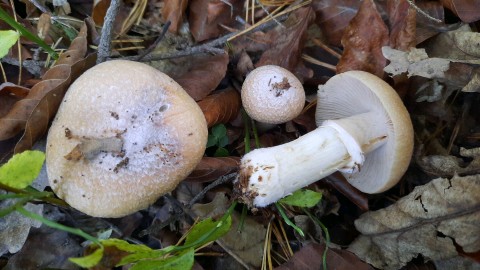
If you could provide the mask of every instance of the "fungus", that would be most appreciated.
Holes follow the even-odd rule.
[[[241,95],[242,103],[245,110],[251,118],[263,123],[272,124],[277,124],[284,123],[291,120],[299,115],[304,107],[305,99],[305,95],[303,87],[300,81],[289,71],[281,67],[273,65],[266,65],[255,69],[249,73],[242,86]]]
[[[236,183],[236,189],[247,204],[257,207],[264,207],[295,191],[339,170],[353,186],[365,193],[380,193],[394,186],[400,179],[408,167],[413,149],[413,128],[408,112],[394,89],[378,77],[363,71],[350,71],[332,77],[324,86],[319,87],[316,120],[318,128],[291,142],[273,147],[257,149],[245,155],[241,160],[239,178]]]
[[[172,79],[163,73],[145,64],[130,61],[116,60],[100,64],[87,71],[74,82],[67,92],[49,131],[46,155],[47,171],[51,186],[55,193],[73,207],[89,215],[101,217],[121,217],[145,208],[162,195],[172,190],[193,170],[204,154],[208,132],[205,117],[195,101]]]

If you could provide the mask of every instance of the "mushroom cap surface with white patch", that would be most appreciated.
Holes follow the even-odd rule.
[[[289,71],[279,66],[271,65],[266,65],[257,68],[251,71],[246,78],[242,86],[241,97],[243,106],[250,117],[260,122],[271,124],[277,124],[284,123],[291,120],[300,114],[304,106],[305,100],[305,93],[301,82]]]
[[[50,184],[55,193],[73,207],[89,215],[101,217],[121,217],[142,209],[153,203],[162,195],[174,189],[196,166],[204,154],[208,133],[206,121],[202,112],[193,99],[173,79],[161,72],[145,64],[129,61],[115,60],[102,63],[88,70],[73,83],[67,92],[49,131],[47,140],[46,161]]]
[[[362,71],[348,71],[332,77],[324,86],[319,88],[316,116],[317,125],[321,125],[323,121],[339,119],[370,112],[374,112],[378,119],[382,119],[380,123],[372,123],[371,128],[376,128],[378,124],[387,128],[387,140],[383,145],[369,153],[365,153],[365,160],[359,171],[351,174],[343,172],[347,180],[355,187],[364,193],[380,193],[394,186],[400,179],[408,168],[413,150],[413,128],[409,114],[402,101],[394,89],[384,81],[376,76]]]

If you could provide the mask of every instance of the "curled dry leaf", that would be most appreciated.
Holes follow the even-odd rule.
[[[373,0],[365,0],[362,3],[358,12],[350,22],[344,33],[342,39],[342,43],[344,50],[337,66],[337,73],[340,73],[351,70],[361,70],[369,72],[381,78],[383,77],[384,73],[383,69],[386,64],[386,60],[382,54],[381,48],[387,45],[389,40],[388,30],[379,13]]]
[[[329,44],[336,46],[341,46],[341,39],[345,29],[357,12],[361,2],[356,0],[323,0],[321,1],[313,1],[312,6],[315,11],[316,17],[315,23],[319,25]]]
[[[291,71],[301,80],[306,77],[308,78],[313,76],[313,72],[305,67],[302,62],[301,59],[303,49],[307,36],[306,30],[313,21],[315,17],[314,10],[308,6],[306,7],[300,8],[293,12],[286,21],[284,26],[278,26],[267,34],[270,36],[269,41],[269,48],[264,51],[260,59],[256,64],[256,67],[267,65],[277,65]]]
[[[474,0],[439,0],[443,5],[452,11],[465,23],[471,23],[476,21],[480,19],[480,12],[479,5],[478,1]]]
[[[323,257],[325,246],[317,243],[310,243],[303,247],[290,258],[289,261],[278,267],[274,270],[312,270],[323,269]],[[361,260],[352,253],[348,251],[334,248],[328,248],[326,260],[328,269],[345,270],[355,269],[358,270],[374,270],[371,266]]]
[[[170,28],[169,26],[169,31],[173,33],[177,33],[178,30],[183,22],[183,16],[187,7],[188,1],[189,0],[165,0],[164,2],[164,6],[162,9],[162,18],[164,22],[170,21],[171,23]]]
[[[455,175],[452,179],[438,178],[423,186],[418,186],[408,195],[399,200],[395,204],[380,210],[366,213],[354,222],[356,227],[361,234],[348,248],[362,259],[380,269],[398,269],[420,254],[428,259],[437,260],[451,258],[458,255],[456,245],[462,248],[464,252],[471,253],[480,250],[480,194],[480,175],[461,177]]]
[[[49,120],[53,117],[70,83],[86,69],[94,64],[94,55],[85,58],[87,51],[87,25],[84,24],[77,38],[73,40],[69,50],[62,54],[54,67],[47,71],[43,77],[43,80],[32,87],[27,96],[14,104],[6,115],[0,119],[0,140],[5,140],[16,136],[21,130],[25,129],[25,132],[15,149],[16,154],[31,147],[36,139],[45,133],[48,127]]]
[[[234,88],[229,88],[225,90],[208,96],[204,99],[198,102],[198,106],[199,105],[206,118],[208,127],[211,127],[217,124],[222,123],[227,123],[234,119],[237,115],[240,109],[241,102],[240,95]]]
[[[235,156],[231,156],[227,157],[203,157],[201,161],[190,175],[185,179],[189,181],[202,182],[207,182],[215,180],[224,175],[234,172],[238,170],[240,158]]]
[[[226,74],[227,66],[229,62],[229,56],[226,54],[212,55],[191,56],[191,66],[187,69],[186,67],[184,73],[178,75],[174,74],[170,74],[185,90],[196,102],[204,98],[217,87]]]

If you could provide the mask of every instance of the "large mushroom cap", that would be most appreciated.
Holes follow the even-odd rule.
[[[317,126],[326,120],[332,120],[344,118],[364,113],[374,112],[377,117],[378,123],[372,121],[371,128],[375,128],[380,125],[387,127],[387,142],[377,149],[365,155],[365,161],[360,170],[352,174],[344,173],[344,175],[351,184],[363,192],[370,193],[377,193],[385,191],[395,185],[400,179],[408,167],[413,149],[413,129],[409,114],[395,90],[381,79],[369,73],[361,71],[349,71],[335,76],[319,89],[316,116]]]
[[[208,132],[204,115],[192,98],[172,79],[163,73],[145,64],[128,61],[117,60],[103,63],[90,69],[74,82],[66,94],[48,134],[46,156],[47,170],[51,186],[55,193],[75,208],[90,215],[104,217],[120,217],[142,209],[153,203],[158,197],[174,189],[194,168],[204,154]]]
[[[274,124],[284,123],[291,120],[299,115],[304,107],[305,99],[305,92],[302,84],[295,75],[286,69],[279,66],[271,65],[266,65],[257,68],[251,71],[246,78],[242,86],[241,97],[243,105],[248,115],[252,118],[263,123]]]

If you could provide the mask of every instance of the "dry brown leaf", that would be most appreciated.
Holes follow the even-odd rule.
[[[188,4],[188,0],[165,0],[164,2],[164,6],[162,10],[162,18],[164,22],[168,21],[172,22],[169,28],[169,31],[176,34],[183,22],[183,17],[186,10]]]
[[[427,17],[422,15],[418,15],[416,19],[417,23],[416,44],[419,44],[424,41],[441,32],[449,31],[450,26],[443,23],[439,23],[434,21]],[[416,1],[416,5],[423,11],[431,17],[444,22],[445,20],[444,8],[440,2],[436,1]]]
[[[471,23],[476,21],[480,19],[480,6],[478,0],[439,0],[443,5],[452,11],[465,23]]]
[[[435,37],[429,40],[425,49],[430,57],[438,57],[456,60],[474,60],[480,58],[480,47],[477,45],[480,41],[480,33],[474,32],[472,30],[467,24],[457,29],[439,34]]]
[[[356,14],[360,5],[361,1],[355,0],[324,0],[320,1],[313,1],[312,6],[314,8],[316,15],[316,22],[322,30],[322,32],[325,36],[328,43],[335,46],[341,46],[341,39],[345,29],[348,25],[350,21]]]
[[[386,64],[386,60],[382,54],[381,48],[388,44],[389,35],[388,30],[379,13],[373,0],[365,0],[362,3],[358,12],[350,22],[343,35],[342,42],[344,49],[343,53],[336,67],[338,74],[350,70],[361,70],[369,72],[383,79],[384,72],[383,69]]]
[[[255,221],[252,217],[248,216],[245,217],[242,231],[238,230],[241,219],[240,214],[233,212],[231,230],[222,237],[217,242],[219,245],[235,258],[240,258],[246,268],[259,268],[262,262],[263,246],[266,234],[266,230],[263,225]],[[209,217],[217,218],[226,211],[229,202],[225,194],[218,192],[212,202],[205,204],[196,204],[192,207],[192,211],[197,215],[203,219]]]
[[[203,112],[207,121],[208,128],[217,124],[222,123],[227,123],[234,119],[237,115],[240,109],[241,103],[240,94],[233,88],[229,88],[225,90],[208,96],[204,99],[198,102],[198,104]]]
[[[306,77],[308,78],[314,75],[313,74],[312,70],[306,71],[301,60],[302,53],[307,36],[306,30],[313,21],[315,17],[313,9],[309,6],[307,7],[299,8],[291,14],[283,26],[278,26],[273,30],[268,33],[269,37],[269,48],[264,51],[259,61],[254,65],[257,67],[265,65],[277,65],[285,68],[293,72],[301,80]]]
[[[68,258],[73,257],[77,257],[81,254],[82,248],[75,238],[63,231],[50,228],[46,226],[43,226],[39,229],[33,229],[29,236],[27,241],[20,251],[9,258],[7,265],[4,266],[3,270],[28,269],[80,269],[76,265],[69,261]]]
[[[170,74],[185,90],[196,102],[204,98],[217,87],[226,74],[227,67],[229,60],[229,56],[226,54],[212,55],[191,56],[191,66],[185,69],[184,73],[180,74]]]
[[[224,175],[234,172],[238,170],[240,157],[232,156],[227,157],[203,157],[192,173],[185,179],[189,181],[202,182],[208,182],[213,181]]]
[[[480,250],[480,194],[480,175],[461,177],[455,175],[452,179],[438,178],[423,186],[418,186],[408,195],[398,200],[395,204],[380,210],[366,213],[354,222],[356,227],[361,234],[348,248],[362,259],[378,268],[385,269],[398,269],[420,254],[427,259],[438,260],[456,257],[458,253],[455,245],[460,246],[465,252],[470,253]]]
[[[191,33],[197,42],[203,41],[209,39],[219,36],[223,31],[220,25],[230,25],[234,20],[235,16],[240,15],[242,10],[244,1],[238,0],[223,1],[219,0],[191,0],[189,7],[189,21]]]
[[[323,257],[325,246],[317,243],[310,243],[298,250],[289,261],[280,266],[275,268],[275,270],[315,270],[322,269],[323,265]],[[327,251],[327,257],[326,257],[328,269],[345,270],[355,269],[358,270],[374,270],[371,266],[361,260],[352,253],[345,250],[330,248]]]
[[[85,23],[76,39],[73,40],[69,50],[62,54],[54,67],[47,71],[43,77],[42,81],[33,86],[28,95],[23,99],[17,102],[4,117],[0,118],[0,140],[6,140],[18,134],[21,130],[25,129],[25,133],[16,147],[15,152],[18,153],[31,147],[36,139],[45,133],[48,127],[49,120],[53,117],[71,81],[77,77],[88,67],[94,64],[94,55],[88,58],[84,58],[87,52],[87,26]]]
[[[422,170],[426,173],[438,177],[452,177],[455,175],[469,175],[480,174],[480,148],[466,149],[462,147],[459,154],[464,158],[472,159],[470,162],[465,162],[464,159],[449,155],[434,155],[424,156],[420,158],[417,158],[417,163]]]
[[[389,17],[390,40],[389,43],[392,48],[405,51],[416,45],[416,12],[414,8],[405,0],[396,0],[392,1],[387,1],[387,10]]]

